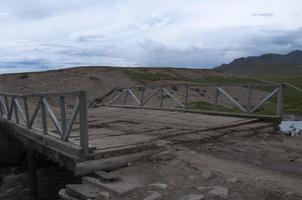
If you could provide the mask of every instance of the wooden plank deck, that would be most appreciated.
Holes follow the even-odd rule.
[[[94,150],[94,153],[102,154],[104,152],[108,152],[116,150],[118,147],[121,151],[124,147],[126,149],[131,146],[142,145],[147,145],[159,139],[183,133],[187,133],[197,131],[208,130],[250,122],[251,119],[246,118],[223,116],[218,116],[196,113],[192,113],[176,111],[150,110],[151,109],[131,109],[111,107],[97,107],[99,108],[88,109],[89,147]],[[69,141],[74,144],[80,145],[80,136],[77,123],[73,130]]]
[[[234,128],[244,129],[247,131],[250,129],[260,129],[269,127],[273,129],[277,123],[263,122],[257,118],[237,117],[177,111],[127,108],[109,107],[95,107],[88,109],[88,132],[89,154],[84,156],[80,142],[80,126],[79,122],[75,122],[68,141],[62,140],[55,129],[49,130],[48,134],[32,129],[27,129],[19,124],[16,124],[12,121],[1,119],[0,122],[8,124],[12,129],[16,137],[24,143],[29,149],[33,148],[43,155],[65,167],[76,175],[83,175],[105,167],[119,166],[137,159],[155,152],[162,148],[162,144],[173,142],[199,141],[204,139],[215,138],[220,135],[222,131],[230,131]]]

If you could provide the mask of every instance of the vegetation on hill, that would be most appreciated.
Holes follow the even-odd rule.
[[[302,115],[302,93],[297,90],[287,86],[285,86],[284,101],[284,111],[287,113],[293,114]],[[261,79],[267,81],[280,83],[281,82],[287,82],[291,84],[300,88],[302,88],[302,75],[296,75],[270,76],[266,75],[268,76],[259,76],[256,78]]]
[[[48,91],[60,91],[83,90],[88,91],[88,100],[91,101],[96,98],[105,94],[113,88],[117,86],[121,86],[147,84],[165,84],[181,82],[202,83],[215,83],[219,84],[228,83],[262,83],[266,81],[279,82],[285,81],[302,88],[302,75],[260,75],[248,76],[229,73],[223,73],[208,69],[190,69],[168,68],[122,68],[100,67],[80,67],[78,68],[62,69],[45,72],[25,73],[0,75],[0,87],[1,91],[5,91],[13,93],[34,93]],[[284,109],[286,113],[302,115],[302,94],[295,90],[290,88],[285,88]],[[258,113],[265,114],[275,113],[275,102],[271,101]],[[189,106],[200,109],[212,109],[212,105],[205,102],[194,102]],[[222,111],[238,111],[231,108],[218,107]]]
[[[235,59],[235,60],[228,64],[224,64],[216,68],[216,70],[220,70],[224,72],[228,72],[240,74],[246,74],[261,75],[265,74],[269,75],[273,74],[278,75],[288,74],[289,75],[302,74],[302,51],[297,50],[285,55],[275,54],[266,54],[259,56],[255,56]]]
[[[257,75],[248,77],[236,74],[230,74],[226,73],[222,77],[221,74],[217,75],[213,75],[196,77],[189,77],[181,75],[177,75],[162,71],[160,72],[153,72],[149,70],[139,69],[125,69],[124,72],[132,79],[139,81],[183,81],[201,83],[216,83],[220,84],[225,83],[265,83],[266,81],[275,83],[288,82],[292,84],[302,88],[302,75],[272,76],[261,76]],[[292,88],[286,87],[284,95],[284,112],[292,114],[302,115],[302,94]],[[258,114],[274,114],[276,109],[276,99],[268,102],[258,111]],[[212,109],[212,105],[205,102],[193,102],[190,106],[191,108],[208,110]],[[222,106],[218,106],[218,111],[239,112],[238,109],[227,108]]]
[[[134,69],[125,69],[124,72],[132,79],[138,81],[183,81],[187,82],[204,83],[216,83],[220,84],[225,83],[255,83],[255,82],[259,83],[262,81],[258,81],[254,79],[240,76],[227,74],[222,75],[221,73],[217,75],[217,74],[210,75],[212,74],[208,73],[210,74],[206,76],[204,76],[203,75],[194,77],[178,74],[175,74],[167,72],[163,70],[159,72],[152,72],[152,70],[136,69],[138,68]],[[187,69],[185,70],[190,70],[194,71],[194,69]]]

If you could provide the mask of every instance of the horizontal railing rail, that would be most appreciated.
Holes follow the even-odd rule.
[[[82,148],[83,155],[87,155],[89,151],[88,147],[87,102],[87,96],[85,91],[76,91],[74,92],[49,93],[27,94],[13,94],[0,92],[0,117],[6,120],[8,120],[27,129],[34,129],[44,134],[52,135],[54,133],[58,134],[60,139],[64,141],[68,141],[73,127],[75,124],[77,118],[79,118],[80,140],[80,144]],[[73,108],[67,120],[66,106],[67,108],[66,99],[69,98],[77,100],[74,106],[69,106]],[[53,101],[58,100],[58,106],[51,106],[50,101]],[[55,131],[49,129],[49,125],[48,121],[51,121]],[[34,123],[39,121],[40,128],[34,127]],[[55,113],[54,109],[59,110],[59,118]],[[29,103],[29,99],[34,99],[35,102]],[[29,108],[31,105],[32,109]]]
[[[165,99],[169,98],[180,108],[185,110],[189,109],[189,101],[192,97],[188,94],[193,87],[212,87],[215,89],[214,100],[212,103],[214,111],[215,109],[216,111],[219,104],[219,100],[222,96],[227,99],[230,103],[244,113],[251,114],[257,112],[266,103],[270,100],[275,96],[277,96],[276,107],[276,116],[282,116],[283,92],[284,84],[213,84],[205,83],[191,84],[183,83],[181,84],[150,85],[135,86],[127,87],[117,87],[112,90],[101,98],[97,98],[89,107],[106,106],[121,106],[119,107],[129,106],[129,99],[132,99],[132,106],[142,108],[153,107],[157,107],[161,108],[165,107],[164,105]],[[224,89],[226,87],[239,87],[244,88],[247,92],[247,103],[244,107],[237,99]],[[264,96],[256,103],[252,106],[253,90],[258,90],[259,87],[267,88],[272,88],[272,91],[266,92]],[[159,99],[159,105],[147,106],[145,105],[150,101],[155,98]],[[172,90],[178,87],[182,87],[181,94],[176,96]],[[148,90],[149,94],[145,94]],[[116,103],[119,101],[121,103]]]

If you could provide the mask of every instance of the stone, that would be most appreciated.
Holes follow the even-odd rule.
[[[164,190],[166,190],[168,186],[168,185],[163,183],[157,182],[159,183],[155,183],[148,185],[154,187]]]
[[[60,199],[65,200],[78,200],[78,199],[68,195],[66,192],[67,189],[61,189],[58,193],[60,197]]]
[[[204,195],[202,194],[190,194],[183,196],[179,199],[182,200],[200,200],[204,199]]]
[[[225,199],[227,199],[229,194],[229,192],[227,188],[219,186],[216,186],[208,192],[208,195],[211,196],[219,197]]]
[[[143,199],[144,200],[153,200],[158,199],[162,196],[161,195],[159,192],[155,191],[151,191],[150,193],[152,193],[150,195]]]
[[[214,188],[211,186],[207,187],[206,185],[205,187],[201,186],[202,187],[198,187],[197,189],[202,192],[207,192],[212,189]]]
[[[112,173],[109,173],[101,170],[99,171],[94,172],[94,174],[96,177],[97,178],[105,182],[112,182],[120,180],[120,177],[117,176]]]
[[[201,167],[197,164],[195,163],[188,163],[188,167],[190,167],[192,169],[197,171],[200,170]]]
[[[229,192],[227,188],[220,186],[207,186],[205,187],[198,187],[197,189],[202,192],[207,192],[209,196],[219,197],[225,199],[227,199],[229,194]]]
[[[262,163],[264,162],[259,161],[255,161],[254,164],[259,166],[264,164]]]
[[[212,173],[208,170],[204,170],[202,173],[202,177],[206,179],[208,179],[212,177]]]
[[[138,178],[129,176],[127,177],[123,177],[123,179],[122,181],[112,182],[107,182],[105,183],[93,177],[92,177],[87,176],[82,178],[82,183],[85,184],[91,185],[100,189],[103,190],[113,192],[111,193],[122,195],[133,190],[142,186],[141,183],[136,179]]]
[[[172,160],[176,157],[174,153],[171,151],[165,151],[161,152],[151,157],[150,160],[155,161],[167,161]]]
[[[285,198],[283,199],[290,200],[295,200],[302,199],[302,196],[293,192],[286,192],[283,197]]]
[[[81,199],[94,199],[98,197],[100,191],[96,188],[90,185],[84,184],[69,184],[67,185],[66,186],[66,193],[67,195]]]
[[[228,182],[233,184],[239,181],[238,180],[237,178],[231,178],[227,180]]]
[[[111,199],[111,197],[110,193],[106,192],[99,192],[99,194],[97,198],[95,199],[98,200],[104,200]]]
[[[196,155],[198,153],[195,151],[191,150],[189,153],[189,155]]]
[[[180,145],[175,145],[174,148],[176,151],[185,151],[186,149],[186,148]]]

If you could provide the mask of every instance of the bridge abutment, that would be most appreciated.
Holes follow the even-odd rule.
[[[18,165],[24,161],[26,155],[26,151],[23,147],[20,141],[16,139],[13,135],[9,133],[10,129],[7,125],[0,123],[0,166]]]

